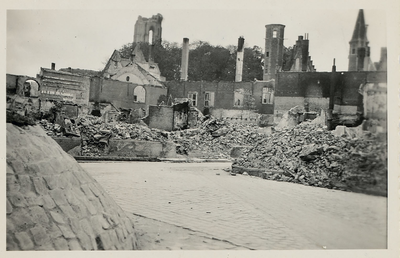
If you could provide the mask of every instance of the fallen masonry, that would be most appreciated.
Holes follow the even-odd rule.
[[[386,196],[387,190],[387,142],[381,136],[362,130],[362,125],[354,128],[339,126],[333,131],[329,131],[324,127],[324,123],[317,122],[318,118],[310,122],[306,121],[296,125],[277,127],[267,130],[251,124],[246,125],[231,123],[223,119],[217,119],[211,116],[204,116],[196,128],[169,132],[150,128],[142,124],[129,124],[121,122],[111,123],[105,123],[99,117],[85,116],[77,119],[71,131],[80,132],[82,143],[80,147],[82,156],[108,156],[109,139],[132,139],[163,143],[172,142],[176,144],[176,153],[185,157],[208,159],[233,159],[232,174],[247,172],[251,175],[256,175],[271,180],[290,182],[313,186],[374,194]],[[51,136],[57,126],[50,124],[45,120],[40,123]]]
[[[365,132],[358,138],[350,137],[348,133],[338,137],[331,131],[326,130],[322,125],[305,122],[291,128],[287,128],[275,132],[243,151],[241,156],[233,162],[232,172],[239,173],[245,172],[271,180],[290,182],[313,186],[359,192],[387,196],[387,143],[371,133]]]

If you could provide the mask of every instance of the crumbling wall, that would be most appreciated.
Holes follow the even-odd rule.
[[[124,82],[120,81],[103,78],[93,78],[91,84],[90,90],[91,92],[89,101],[93,102],[106,103],[113,103],[114,107],[130,109],[128,108],[136,109],[143,108],[147,111],[149,105],[157,105],[159,100],[160,96],[167,94],[167,90],[165,87],[161,87],[146,85],[139,85],[128,82]],[[142,103],[135,101],[134,93],[135,87],[142,86],[145,90],[145,101],[146,102]]]
[[[177,98],[188,98],[189,92],[197,92],[197,101],[196,106],[200,111],[204,113],[205,105],[205,96],[206,92],[215,92],[215,98],[214,105],[209,107],[210,108],[235,109],[243,109],[246,107],[238,107],[234,106],[234,91],[238,89],[243,89],[244,91],[252,93],[252,82],[203,82],[205,81],[190,82],[184,81],[180,82],[173,81],[167,82],[168,92],[168,96],[172,96],[172,99]]]
[[[138,249],[137,240],[132,222],[124,212],[94,179],[68,154],[38,126],[30,126],[24,129],[7,123],[6,177],[7,183],[6,198],[7,250],[105,250],[122,249],[127,250]]]
[[[172,107],[164,106],[150,106],[149,109],[149,115],[148,115],[146,123],[148,124],[150,128],[156,128],[167,131],[172,131],[173,129],[173,120],[174,112]]]
[[[89,99],[90,81],[90,77],[77,74],[73,74],[68,72],[60,71],[49,69],[41,68],[41,72],[37,77],[41,84],[40,97],[42,100],[69,101],[75,104],[82,105],[88,105]]]

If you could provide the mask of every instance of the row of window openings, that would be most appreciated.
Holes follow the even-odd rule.
[[[273,104],[273,93],[272,89],[268,88],[264,88],[263,90],[261,103],[264,104]],[[206,92],[204,96],[204,106],[207,107],[213,107],[214,105],[214,92]],[[244,95],[242,94],[236,94],[235,92],[234,96],[235,102],[234,101],[234,106],[242,107],[243,105],[244,99]],[[197,98],[198,94],[196,93],[189,93],[188,95],[188,99],[190,99],[192,104],[192,106],[197,106]]]

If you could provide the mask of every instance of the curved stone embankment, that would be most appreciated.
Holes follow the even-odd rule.
[[[129,250],[138,249],[137,240],[133,223],[125,213],[94,179],[68,154],[38,126],[22,128],[7,123],[7,154],[6,158],[7,162],[7,199],[6,203],[7,243],[7,250]]]

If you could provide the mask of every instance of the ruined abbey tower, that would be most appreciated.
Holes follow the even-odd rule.
[[[150,18],[145,18],[141,16],[138,17],[138,19],[135,24],[134,37],[134,42],[136,43],[147,42],[151,45],[158,44],[160,44],[162,40],[161,34],[162,36],[162,29],[161,25],[163,18],[164,17],[160,14],[156,14],[158,15],[154,15]]]

